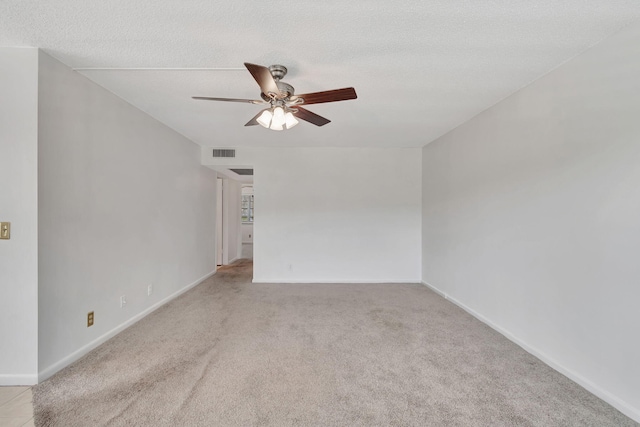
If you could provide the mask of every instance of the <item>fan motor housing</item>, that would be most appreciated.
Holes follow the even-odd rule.
[[[294,87],[287,83],[277,80],[276,79],[276,83],[279,89],[283,96],[283,99],[287,100],[288,98],[294,94]],[[262,100],[269,101],[272,99],[263,93],[261,93]]]

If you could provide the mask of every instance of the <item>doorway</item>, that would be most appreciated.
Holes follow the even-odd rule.
[[[253,242],[254,206],[254,201],[253,184],[243,184],[241,193],[242,203],[241,201],[242,229],[242,258],[249,259],[253,259]]]
[[[241,169],[218,167],[214,169],[217,174],[216,181],[215,253],[216,268],[229,265],[243,258],[253,262],[253,242],[254,238],[253,225],[254,217],[253,194],[253,169],[245,167]]]

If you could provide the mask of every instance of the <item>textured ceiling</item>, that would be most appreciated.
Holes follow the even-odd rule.
[[[32,46],[40,48],[83,74],[199,144],[209,146],[334,146],[421,147],[640,17],[640,0],[454,1],[404,1],[374,0],[357,2],[305,0],[292,1],[132,0],[0,0],[0,46]],[[193,95],[257,99],[260,91],[248,72],[241,68],[244,61],[267,65],[278,63],[290,68],[286,80],[300,93],[354,86],[359,96],[357,100],[309,106],[311,110],[333,121],[321,129],[305,122],[290,131],[277,132],[243,125],[261,109],[257,105],[191,101]],[[219,70],[89,70],[85,68],[223,68]]]

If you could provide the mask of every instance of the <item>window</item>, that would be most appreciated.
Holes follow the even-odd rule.
[[[241,213],[242,217],[242,222],[247,223],[253,223],[254,219],[254,195],[242,195]]]

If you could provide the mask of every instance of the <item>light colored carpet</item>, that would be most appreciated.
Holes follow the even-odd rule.
[[[220,270],[215,276],[163,307],[34,389],[35,419],[38,426],[615,426],[637,425],[617,411],[422,285],[392,284],[250,284],[252,262],[245,260]]]

